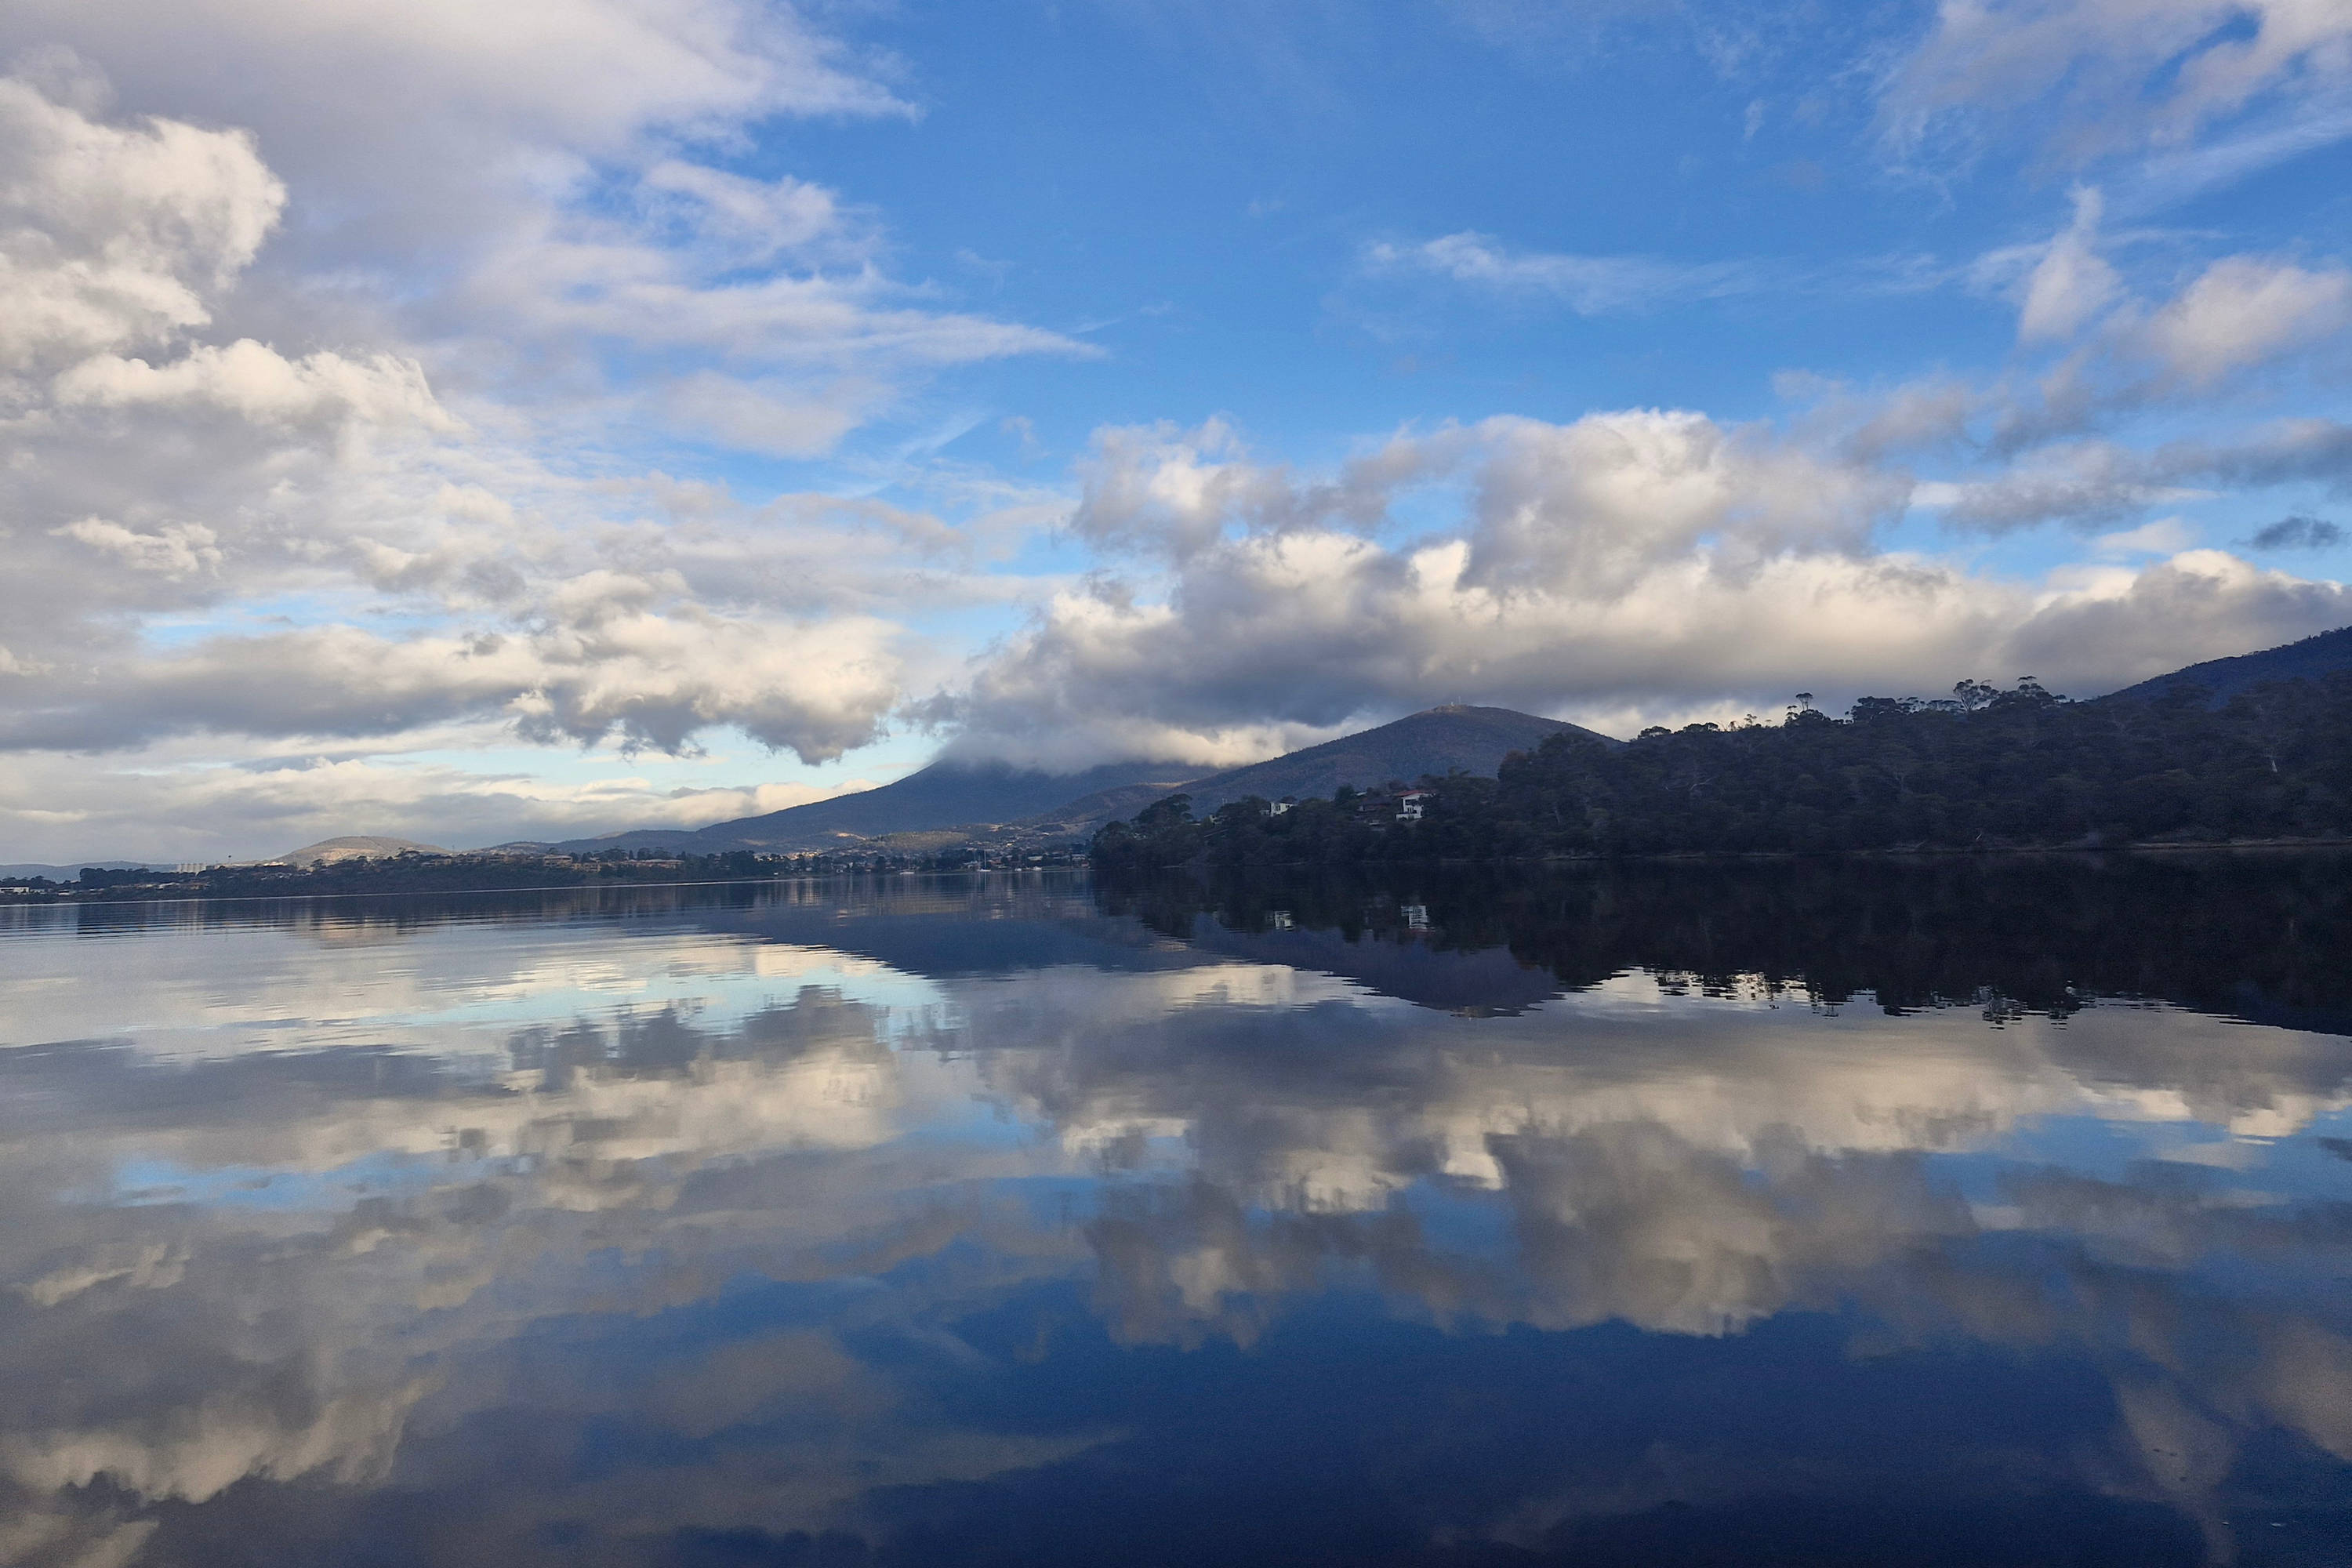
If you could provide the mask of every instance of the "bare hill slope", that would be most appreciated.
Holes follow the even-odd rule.
[[[359,835],[331,837],[275,857],[278,861],[298,867],[311,867],[356,858],[388,858],[405,853],[446,855],[451,852],[439,847],[388,836]]]

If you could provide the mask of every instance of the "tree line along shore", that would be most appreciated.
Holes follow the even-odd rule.
[[[0,899],[111,902],[182,899],[288,898],[373,894],[490,891],[752,881],[824,876],[1013,869],[1083,864],[1078,847],[1015,853],[957,847],[920,855],[878,849],[770,855],[750,851],[673,856],[618,850],[583,855],[494,853],[404,854],[371,858],[356,857],[306,868],[277,864],[226,865],[188,871],[88,867],[68,881],[38,877],[0,879]]]
[[[1964,680],[1947,700],[1863,698],[1841,719],[1818,710],[1804,693],[1781,722],[1651,729],[1628,743],[1563,732],[1505,761],[1493,779],[1458,773],[1301,802],[1234,801],[1198,819],[1180,794],[1097,832],[1088,858],[1099,868],[1748,854],[1943,851],[2338,841],[2352,837],[2352,672],[2264,684],[2216,705],[2206,689],[2184,683],[2153,698],[2073,702],[2028,678],[2009,690]]]

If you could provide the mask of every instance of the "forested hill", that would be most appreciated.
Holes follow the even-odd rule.
[[[1396,803],[1345,791],[1275,816],[1258,801],[1237,801],[1198,821],[1180,796],[1097,834],[1092,855],[1104,867],[1538,857],[2084,846],[2352,837],[2352,672],[2265,684],[2212,708],[2203,688],[2181,684],[2149,700],[2073,703],[2026,680],[2011,691],[1963,681],[1950,700],[1862,699],[1843,720],[1801,708],[1782,724],[1653,730],[1623,746],[1563,733],[1505,762],[1495,780],[1459,775],[1433,781],[1422,821],[1401,821]]]

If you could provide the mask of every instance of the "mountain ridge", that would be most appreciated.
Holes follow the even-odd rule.
[[[1331,796],[1344,784],[1363,789],[1456,770],[1491,777],[1510,752],[1531,750],[1552,733],[1568,731],[1616,746],[1624,742],[1573,724],[1502,708],[1451,704],[1423,710],[1381,725],[1274,758],[1196,779],[1183,786],[1195,813],[1203,815],[1233,801],[1255,795],[1265,798]]]
[[[1164,762],[1108,763],[1073,774],[1055,774],[1006,763],[942,759],[889,785],[696,829],[639,829],[549,846],[566,853],[651,849],[666,853],[794,852],[836,848],[899,834],[1006,828],[1076,836],[1182,790],[1202,812],[1248,795],[1328,795],[1344,783],[1364,787],[1457,769],[1490,776],[1508,752],[1530,749],[1556,731],[1572,731],[1614,745],[1622,742],[1569,723],[1505,709],[1455,704],[1442,706],[1259,763],[1202,774],[1192,765]]]
[[[1150,761],[1111,763],[1064,776],[1002,763],[974,763],[945,758],[887,785],[694,829],[640,829],[593,838],[562,841],[551,847],[570,854],[646,848],[699,854],[747,851],[785,853],[839,847],[898,833],[1003,825],[1036,817],[1081,796],[1147,784],[1159,792],[1180,785],[1195,771],[1185,764]]]
[[[2207,689],[2209,707],[2221,707],[2233,697],[2269,681],[2313,679],[2352,668],[2352,627],[2348,626],[2265,649],[2196,663],[2089,700],[2103,702],[2157,700],[2178,687],[2195,685]]]

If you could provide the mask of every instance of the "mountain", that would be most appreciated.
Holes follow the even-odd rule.
[[[1175,787],[1197,770],[1183,763],[1111,763],[1076,773],[1062,774],[1016,768],[1007,763],[942,760],[888,785],[751,817],[731,820],[696,830],[641,830],[559,844],[556,848],[575,853],[645,847],[700,855],[746,849],[774,853],[825,849],[895,833],[1021,822],[1101,792],[1148,786],[1147,801]]]
[[[1362,788],[1458,770],[1491,778],[1510,752],[1531,751],[1554,731],[1571,731],[1616,746],[1622,742],[1569,723],[1499,708],[1449,705],[1425,710],[1384,725],[1267,761],[1201,778],[1184,786],[1195,816],[1204,816],[1230,801],[1255,795],[1268,799],[1330,797],[1342,784]]]
[[[355,858],[390,858],[404,853],[446,855],[451,852],[446,848],[401,838],[381,836],[342,836],[319,841],[275,858],[278,862],[298,867],[314,867]]]
[[[2296,642],[2241,656],[2210,660],[2162,675],[2096,700],[2102,701],[2149,700],[2179,686],[2196,685],[2208,689],[2210,707],[2221,707],[2237,694],[2269,681],[2319,678],[2352,668],[2352,627],[2345,627],[2307,637]]]
[[[651,849],[670,853],[710,854],[743,850],[786,853],[838,848],[890,835],[1007,826],[1040,835],[1080,837],[1181,787],[1192,795],[1196,813],[1246,795],[1329,795],[1343,783],[1365,786],[1458,768],[1490,777],[1510,751],[1531,749],[1551,733],[1578,727],[1504,709],[1449,705],[1257,764],[1198,778],[1193,765],[1163,762],[1112,763],[1069,775],[1017,768],[1008,763],[942,760],[887,786],[696,829],[641,829],[545,847],[569,853]]]

